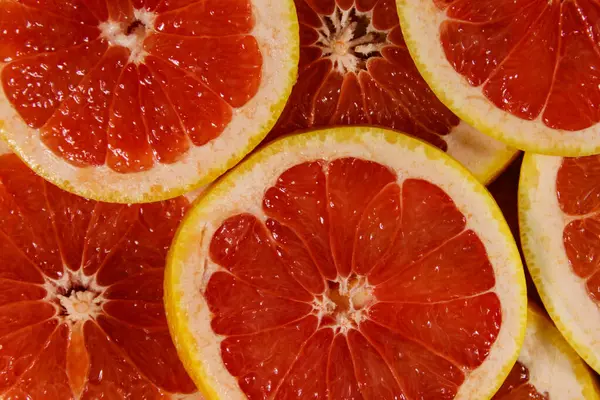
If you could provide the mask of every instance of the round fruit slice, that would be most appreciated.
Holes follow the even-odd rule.
[[[493,400],[547,400],[551,399],[572,400],[600,400],[600,393],[591,372],[583,362],[566,342],[558,331],[537,306],[530,304],[525,338],[519,358],[502,387],[493,398]]]
[[[312,398],[419,399],[488,399],[500,386],[516,360],[525,330],[526,308],[525,285],[519,253],[501,213],[483,186],[465,169],[442,152],[411,137],[375,128],[358,127],[325,130],[284,138],[255,154],[210,190],[186,217],[171,250],[165,281],[165,298],[169,327],[186,368],[204,394],[212,398],[286,399],[304,392]]]
[[[523,163],[519,193],[519,216],[523,249],[529,269],[547,310],[559,329],[584,360],[596,370],[600,372],[600,274],[600,156],[591,156],[576,158],[565,158],[527,154]]]
[[[394,129],[417,136],[448,152],[474,173],[477,178],[486,183],[493,179],[515,155],[516,151],[466,125],[438,100],[421,77],[407,50],[396,13],[394,0],[295,0],[300,26],[301,51],[298,81],[282,115],[269,137],[273,138],[288,133],[309,128],[336,125],[373,125]]]
[[[538,153],[561,156],[583,156],[600,152],[600,36],[600,6],[596,0],[397,0],[401,23],[408,47],[420,71],[433,90],[445,104],[466,122],[483,132],[517,148]]]
[[[0,398],[5,399],[162,399],[201,398],[179,359],[169,334],[163,303],[163,279],[166,254],[175,231],[189,205],[185,196],[161,203],[129,206],[94,202],[65,192],[36,175],[14,155],[3,152],[0,156],[0,360]]]
[[[296,77],[298,57],[298,24],[292,0],[7,0],[0,2],[0,134],[32,169],[61,188],[95,200],[129,203],[147,202],[172,198],[209,183],[236,163],[259,143],[273,126],[283,108]]]

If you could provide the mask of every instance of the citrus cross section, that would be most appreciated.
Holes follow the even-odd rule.
[[[291,1],[272,2],[264,0],[190,0],[178,1],[112,0],[92,2],[84,0],[9,0],[0,4],[0,133],[27,164],[48,180],[67,190],[95,199],[116,202],[144,202],[171,198],[208,183],[233,165],[262,140],[277,118],[290,91],[297,69],[297,22]]]
[[[165,297],[169,325],[185,366],[204,395],[217,398],[288,398],[300,392],[318,398],[432,398],[465,399],[490,397],[498,389],[515,361],[525,327],[525,287],[518,252],[500,212],[483,187],[464,168],[435,148],[398,133],[370,128],[340,128],[283,138],[252,156],[207,193],[187,217],[179,231],[170,254]]]
[[[600,370],[600,349],[595,338],[600,337],[600,314],[598,310],[600,287],[600,271],[598,263],[598,256],[600,249],[598,214],[600,202],[598,179],[600,175],[600,156],[567,158],[527,154],[522,168],[519,199],[519,215],[523,245],[528,267],[548,312],[561,332],[584,360],[596,370]]]
[[[518,0],[514,1],[494,0],[398,0],[398,9],[407,44],[422,75],[442,101],[459,116],[481,131],[519,149],[548,155],[565,156],[581,156],[597,154],[600,150],[600,76],[597,71],[600,66],[600,6],[596,0]]]
[[[312,128],[345,125],[373,125],[397,130],[417,136],[446,151],[469,169],[483,182],[490,182],[515,155],[515,150],[480,133],[463,122],[438,100],[420,75],[410,56],[401,31],[393,0],[296,0],[300,29],[300,52],[299,77],[280,119],[268,137],[272,139],[287,134]]]
[[[13,154],[0,154],[0,334],[0,398],[60,399],[137,398],[200,398],[195,387],[178,358],[167,327],[163,303],[163,279],[166,254],[175,231],[190,203],[185,197],[141,206],[129,206],[95,202],[67,193],[38,177]]]

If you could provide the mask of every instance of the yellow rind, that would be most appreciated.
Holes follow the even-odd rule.
[[[474,174],[483,184],[487,186],[494,182],[518,157],[522,152],[516,149],[515,149],[501,152],[496,157],[494,162],[490,164],[490,168],[481,174]]]
[[[6,142],[15,154],[38,175],[64,190],[89,199],[106,202],[119,203],[123,204],[156,202],[171,199],[201,188],[213,182],[220,176],[236,165],[249,153],[260,144],[276,123],[286,104],[297,78],[300,53],[299,48],[300,39],[299,34],[299,25],[294,0],[276,0],[288,3],[291,19],[286,26],[289,34],[295,44],[290,50],[290,58],[293,63],[284,93],[276,104],[271,106],[271,118],[251,136],[248,145],[223,163],[221,167],[210,170],[196,182],[180,187],[169,190],[158,188],[154,191],[147,193],[138,193],[133,190],[129,193],[107,190],[100,193],[95,191],[81,190],[73,185],[67,180],[62,179],[35,162],[22,149],[9,139],[8,135],[4,128],[4,123],[0,120],[0,139]]]
[[[552,323],[546,316],[543,311],[530,302],[528,309],[528,324],[532,324],[536,326],[538,331],[543,337],[563,354],[568,360],[575,372],[576,378],[582,389],[584,400],[600,400],[600,391],[592,373],[586,364],[582,360]]]
[[[509,227],[500,209],[487,189],[461,164],[442,151],[416,138],[385,129],[369,128],[371,134],[365,135],[362,131],[364,127],[340,127],[320,130],[284,137],[275,141],[251,155],[213,185],[195,201],[192,208],[185,217],[176,234],[167,258],[164,286],[165,311],[170,331],[179,355],[187,371],[204,396],[212,400],[219,400],[217,393],[209,384],[206,371],[201,361],[197,362],[192,358],[197,345],[193,334],[189,327],[189,320],[185,310],[180,308],[182,293],[179,277],[186,262],[186,254],[193,248],[198,246],[197,235],[193,234],[204,218],[209,216],[204,210],[208,205],[226,198],[229,190],[234,187],[237,177],[253,169],[271,155],[286,151],[301,150],[304,143],[313,138],[325,139],[333,137],[338,143],[347,142],[362,143],[369,140],[369,135],[382,135],[389,144],[401,143],[403,148],[415,149],[422,148],[429,159],[443,160],[444,164],[459,170],[468,182],[475,184],[476,190],[483,194],[487,204],[494,218],[500,221],[501,233],[511,239],[510,259],[514,265],[521,266],[516,275],[521,307],[519,311],[519,329],[517,340],[517,351],[505,362],[489,391],[482,399],[490,400],[501,386],[516,362],[525,337],[527,318],[527,289],[520,254]]]
[[[528,211],[531,207],[531,202],[528,194],[529,190],[537,185],[539,174],[534,161],[532,154],[526,153],[521,169],[518,198],[518,212],[520,232],[522,249],[525,257],[527,267],[545,308],[556,326],[569,344],[579,355],[582,359],[596,371],[600,373],[600,360],[583,344],[578,341],[570,327],[562,321],[561,316],[557,312],[554,302],[554,298],[544,285],[539,271],[543,268],[531,242],[529,233],[532,229],[528,223]]]
[[[475,119],[468,109],[461,108],[456,106],[455,102],[445,91],[440,89],[441,83],[430,71],[424,58],[415,42],[410,35],[410,30],[402,28],[404,38],[412,59],[421,75],[439,100],[463,121],[485,134],[512,147],[523,151],[553,156],[573,157],[593,155],[600,153],[600,144],[591,147],[587,146],[562,143],[560,146],[550,146],[532,141],[527,141],[515,139],[507,136],[502,132],[486,122],[485,120]],[[404,11],[404,7],[411,0],[396,0],[397,10],[399,17],[401,27],[405,27],[410,25],[410,18]]]

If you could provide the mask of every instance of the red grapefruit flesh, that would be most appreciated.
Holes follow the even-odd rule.
[[[540,118],[549,128],[575,131],[587,128],[600,122],[600,92],[598,88],[599,76],[594,72],[600,65],[596,24],[600,15],[600,6],[593,0],[551,2],[534,0],[525,0],[509,3],[498,1],[475,2],[458,0],[448,4],[446,11],[450,19],[441,25],[441,39],[448,60],[459,73],[467,78],[472,85],[481,86],[485,96],[498,107],[518,117],[529,120]],[[531,59],[536,59],[535,68],[531,68]]]
[[[548,393],[539,393],[535,387],[529,383],[529,370],[522,363],[517,362],[500,390],[496,394],[493,398],[493,400],[549,400],[550,398]]]
[[[300,393],[321,398],[329,394],[329,398],[402,399],[421,398],[452,399],[470,371],[481,365],[495,341],[502,323],[502,313],[497,295],[489,290],[495,286],[494,272],[479,237],[465,226],[465,218],[447,194],[437,186],[424,180],[408,179],[399,185],[397,174],[381,164],[356,158],[341,158],[331,162],[317,161],[299,164],[285,171],[264,195],[263,210],[267,217],[266,224],[250,213],[231,216],[217,229],[210,242],[210,258],[222,268],[211,276],[204,294],[212,315],[212,330],[225,338],[220,346],[223,362],[248,398],[290,398]]]
[[[107,5],[98,3],[96,13],[82,0],[60,2],[67,13],[56,11],[54,1],[9,1],[0,7],[2,18],[2,62],[7,63],[2,72],[3,89],[22,119],[31,127],[40,129],[43,142],[56,154],[78,166],[107,165],[116,171],[126,173],[150,169],[156,163],[173,163],[185,154],[190,145],[201,145],[220,134],[231,118],[232,109],[243,105],[256,94],[261,78],[262,57],[255,38],[249,35],[253,27],[251,3],[245,0],[221,2],[210,1],[202,7],[165,2],[137,5],[156,20],[149,26],[128,2],[109,1]],[[136,33],[144,39],[137,51],[147,54],[142,58],[126,46],[117,45],[118,37],[106,37],[119,10],[118,22],[129,24],[124,32],[131,40]],[[195,100],[186,105],[176,99],[183,94],[177,87],[187,79],[191,82],[186,94]],[[193,134],[199,130],[207,137],[200,139]],[[211,131],[203,130],[204,126],[220,127]],[[23,20],[35,28],[26,30]],[[176,94],[172,101],[168,94]],[[206,112],[195,112],[199,107]]]
[[[14,154],[0,155],[0,353],[4,361],[0,367],[0,398],[87,399],[112,398],[156,399],[195,393],[196,388],[181,365],[170,337],[164,313],[162,283],[166,254],[175,230],[188,207],[186,198],[138,206],[113,205],[90,201],[68,193],[44,181],[25,166]]]
[[[476,151],[467,155],[454,146],[480,146],[475,144],[479,132],[473,132],[473,144],[467,139],[455,141],[449,138],[454,134],[458,136],[460,119],[438,100],[422,78],[409,55],[398,21],[394,0],[347,1],[343,0],[295,0],[299,16],[301,48],[299,77],[281,117],[268,137],[272,139],[288,133],[319,127],[366,124],[390,128],[414,135],[446,151],[470,167],[469,161],[473,162],[473,172],[479,176],[481,165],[465,158],[477,158]]]
[[[455,0],[451,1],[419,0],[413,1],[397,0],[403,32],[416,64],[433,90],[452,111],[481,131],[505,143],[526,151],[548,155],[573,157],[597,154],[600,143],[599,127],[600,119],[600,45],[599,38],[600,6],[596,0],[566,0],[562,1],[528,0]]]
[[[266,135],[278,117],[289,94],[297,66],[297,29],[292,0],[285,0],[276,4],[263,0],[201,0],[179,1],[101,0],[7,0],[0,3],[0,119],[3,123],[0,132],[11,146],[30,167],[58,186],[86,197],[110,202],[135,203],[171,198],[209,182],[234,164]],[[105,181],[104,187],[92,185],[93,180]],[[257,110],[258,104],[270,111]]]
[[[572,268],[576,275],[585,280],[588,293],[595,302],[600,302],[600,192],[596,183],[600,175],[600,158],[596,156],[591,156],[564,160],[558,172],[557,179],[557,193],[562,211],[573,219],[564,229],[564,244],[567,256]]]

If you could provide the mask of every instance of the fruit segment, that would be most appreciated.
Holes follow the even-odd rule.
[[[298,79],[281,117],[267,139],[271,140],[286,134],[321,127],[348,125],[373,125],[401,131],[418,137],[449,153],[472,169],[477,176],[487,182],[498,165],[492,165],[505,150],[493,143],[482,143],[478,132],[470,129],[435,96],[418,71],[407,49],[399,24],[395,0],[295,0],[300,24],[300,54]],[[345,264],[343,273],[347,273],[348,268]],[[489,151],[490,158],[482,154]],[[454,136],[468,136],[455,139]]]
[[[446,142],[439,136],[447,135],[459,123],[459,119],[437,100],[418,73],[404,45],[396,14],[394,1],[296,0],[300,23],[301,53],[299,79],[281,118],[272,132],[271,137],[302,129],[332,125],[372,124],[397,129],[423,138],[443,149],[447,148]]]
[[[600,157],[595,156],[576,158],[565,158],[562,162],[556,177],[556,193],[561,210],[573,220],[564,227],[563,240],[565,249],[571,268],[575,274],[586,281],[586,286],[589,296],[596,302],[600,301],[600,240],[600,191],[598,190],[597,179],[600,175]]]
[[[264,194],[263,209],[267,215],[266,222],[251,214],[238,214],[225,219],[210,240],[210,259],[218,268],[211,275],[203,294],[211,313],[212,332],[224,337],[221,347],[221,356],[228,370],[248,398],[287,398],[294,393],[316,395],[327,393],[335,398],[377,399],[384,398],[453,398],[466,376],[484,362],[499,334],[502,318],[500,301],[494,291],[495,275],[484,246],[477,234],[466,228],[466,218],[441,188],[427,181],[416,179],[399,180],[397,174],[381,164],[348,156],[327,162],[320,160],[298,164],[286,170]],[[333,264],[324,263],[321,254],[328,254]]]
[[[0,379],[0,395],[9,398],[42,398],[50,400],[77,398],[93,400],[102,397],[155,399],[194,393],[196,389],[184,370],[169,334],[163,306],[163,274],[167,252],[176,229],[188,207],[188,201],[184,198],[138,206],[108,204],[87,200],[61,190],[37,176],[12,154],[0,155],[0,347],[0,355],[6,361]]]
[[[201,7],[196,1],[116,0],[101,2],[82,0],[56,1],[11,0],[0,4],[0,58],[5,64],[0,73],[4,93],[19,117],[40,136],[44,144],[60,158],[78,167],[105,166],[118,173],[125,174],[151,170],[162,164],[176,163],[197,146],[201,146],[218,137],[229,123],[234,109],[246,105],[257,93],[262,79],[263,57],[256,38],[251,34],[256,24],[250,0],[203,1]]]
[[[517,362],[511,371],[510,374],[504,383],[502,387],[493,398],[493,400],[547,400],[550,398],[548,393],[540,394],[533,385],[529,383],[529,371],[522,363]]]
[[[521,0],[508,3],[500,0],[478,1],[459,0],[448,4],[439,4],[448,18],[440,26],[441,43],[446,57],[456,72],[465,77],[472,86],[481,87],[483,93],[496,107],[522,119],[532,121],[539,118],[548,128],[569,131],[578,131],[591,127],[600,121],[600,115],[597,110],[600,103],[599,77],[597,70],[600,65],[596,27],[600,13],[597,3],[591,0],[552,2],[540,0]],[[536,67],[531,69],[531,59],[536,59]]]

